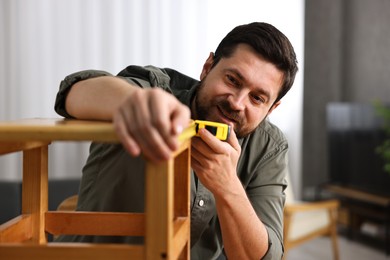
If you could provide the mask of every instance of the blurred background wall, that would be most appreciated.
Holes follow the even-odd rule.
[[[220,40],[236,25],[256,21],[262,21],[272,23],[289,37],[295,48],[298,58],[300,69],[293,88],[270,118],[286,133],[290,143],[290,167],[293,183],[296,189],[300,190],[301,170],[301,148],[303,92],[304,0],[243,0],[239,1],[225,0],[87,0],[80,1],[76,0],[1,0],[0,8],[0,120],[6,120],[33,117],[58,117],[53,110],[55,96],[60,82],[67,74],[86,69],[100,69],[116,74],[129,64],[146,65],[151,64],[163,67],[172,67],[198,79],[203,64],[210,51],[214,51]],[[79,177],[88,152],[88,144],[56,143],[50,147],[50,178],[58,179]],[[19,164],[20,154],[0,157],[0,180],[17,180],[21,178],[21,170]]]
[[[371,104],[376,100],[390,104],[390,0],[311,0],[305,2],[305,58],[304,81],[303,149],[302,158],[302,179],[303,197],[312,198],[315,188],[320,184],[327,182],[329,178],[328,171],[328,157],[326,115],[326,105],[330,102],[355,102]]]

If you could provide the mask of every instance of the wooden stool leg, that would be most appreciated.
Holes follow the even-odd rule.
[[[148,162],[146,166],[146,199],[145,197],[146,207],[145,211],[146,215],[146,222],[145,253],[146,259],[169,259],[168,253],[170,245],[170,239],[173,234],[172,224],[173,216],[173,170],[173,160],[169,160],[169,161],[158,164]]]
[[[174,219],[183,218],[190,219],[190,179],[191,177],[189,173],[191,169],[190,166],[191,154],[190,149],[186,149],[180,154],[175,158],[174,169]],[[178,236],[177,239],[186,241],[186,243],[179,254],[177,259],[184,260],[190,260],[190,232],[189,232],[181,237]],[[179,245],[182,243],[174,243]]]
[[[157,164],[149,162],[146,165],[146,208],[145,210],[146,216],[145,259],[189,259],[190,221],[189,203],[190,193],[190,143],[188,143],[187,148],[181,151],[175,158],[163,163]]]
[[[48,143],[43,143],[41,147],[23,151],[23,175],[22,198],[22,214],[27,214],[31,215],[32,233],[32,243],[45,244],[47,240],[44,229],[44,214],[48,209]]]

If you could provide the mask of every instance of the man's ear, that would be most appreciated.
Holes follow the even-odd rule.
[[[271,114],[273,110],[281,104],[281,103],[280,99],[279,101],[273,104],[269,110],[267,114],[267,116]]]
[[[200,80],[203,80],[207,75],[211,69],[212,66],[214,61],[214,53],[212,52],[210,52],[209,56],[203,66],[203,68],[200,76]]]

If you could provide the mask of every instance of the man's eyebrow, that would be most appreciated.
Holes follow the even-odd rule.
[[[228,72],[235,74],[235,76],[236,76],[241,80],[245,82],[246,82],[246,80],[244,76],[240,73],[240,71],[234,68],[226,68],[228,69],[224,69]]]
[[[234,68],[227,68],[226,71],[232,73],[242,81],[245,83],[248,83],[246,79],[239,70],[238,70]],[[254,92],[255,92],[266,97],[267,101],[267,102],[271,99],[271,95],[270,92],[262,88],[256,88]]]

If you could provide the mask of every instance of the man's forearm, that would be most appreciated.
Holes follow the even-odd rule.
[[[223,240],[225,251],[229,259],[260,259],[264,256],[268,249],[268,237],[266,229],[256,214],[241,184],[237,184],[239,185],[235,192],[221,198],[216,198],[217,212],[221,227]]]
[[[118,107],[127,97],[135,87],[124,80],[113,76],[103,76],[80,81],[73,85],[67,96],[65,106],[66,106],[66,110],[71,116],[80,119],[111,120],[114,112]]]

